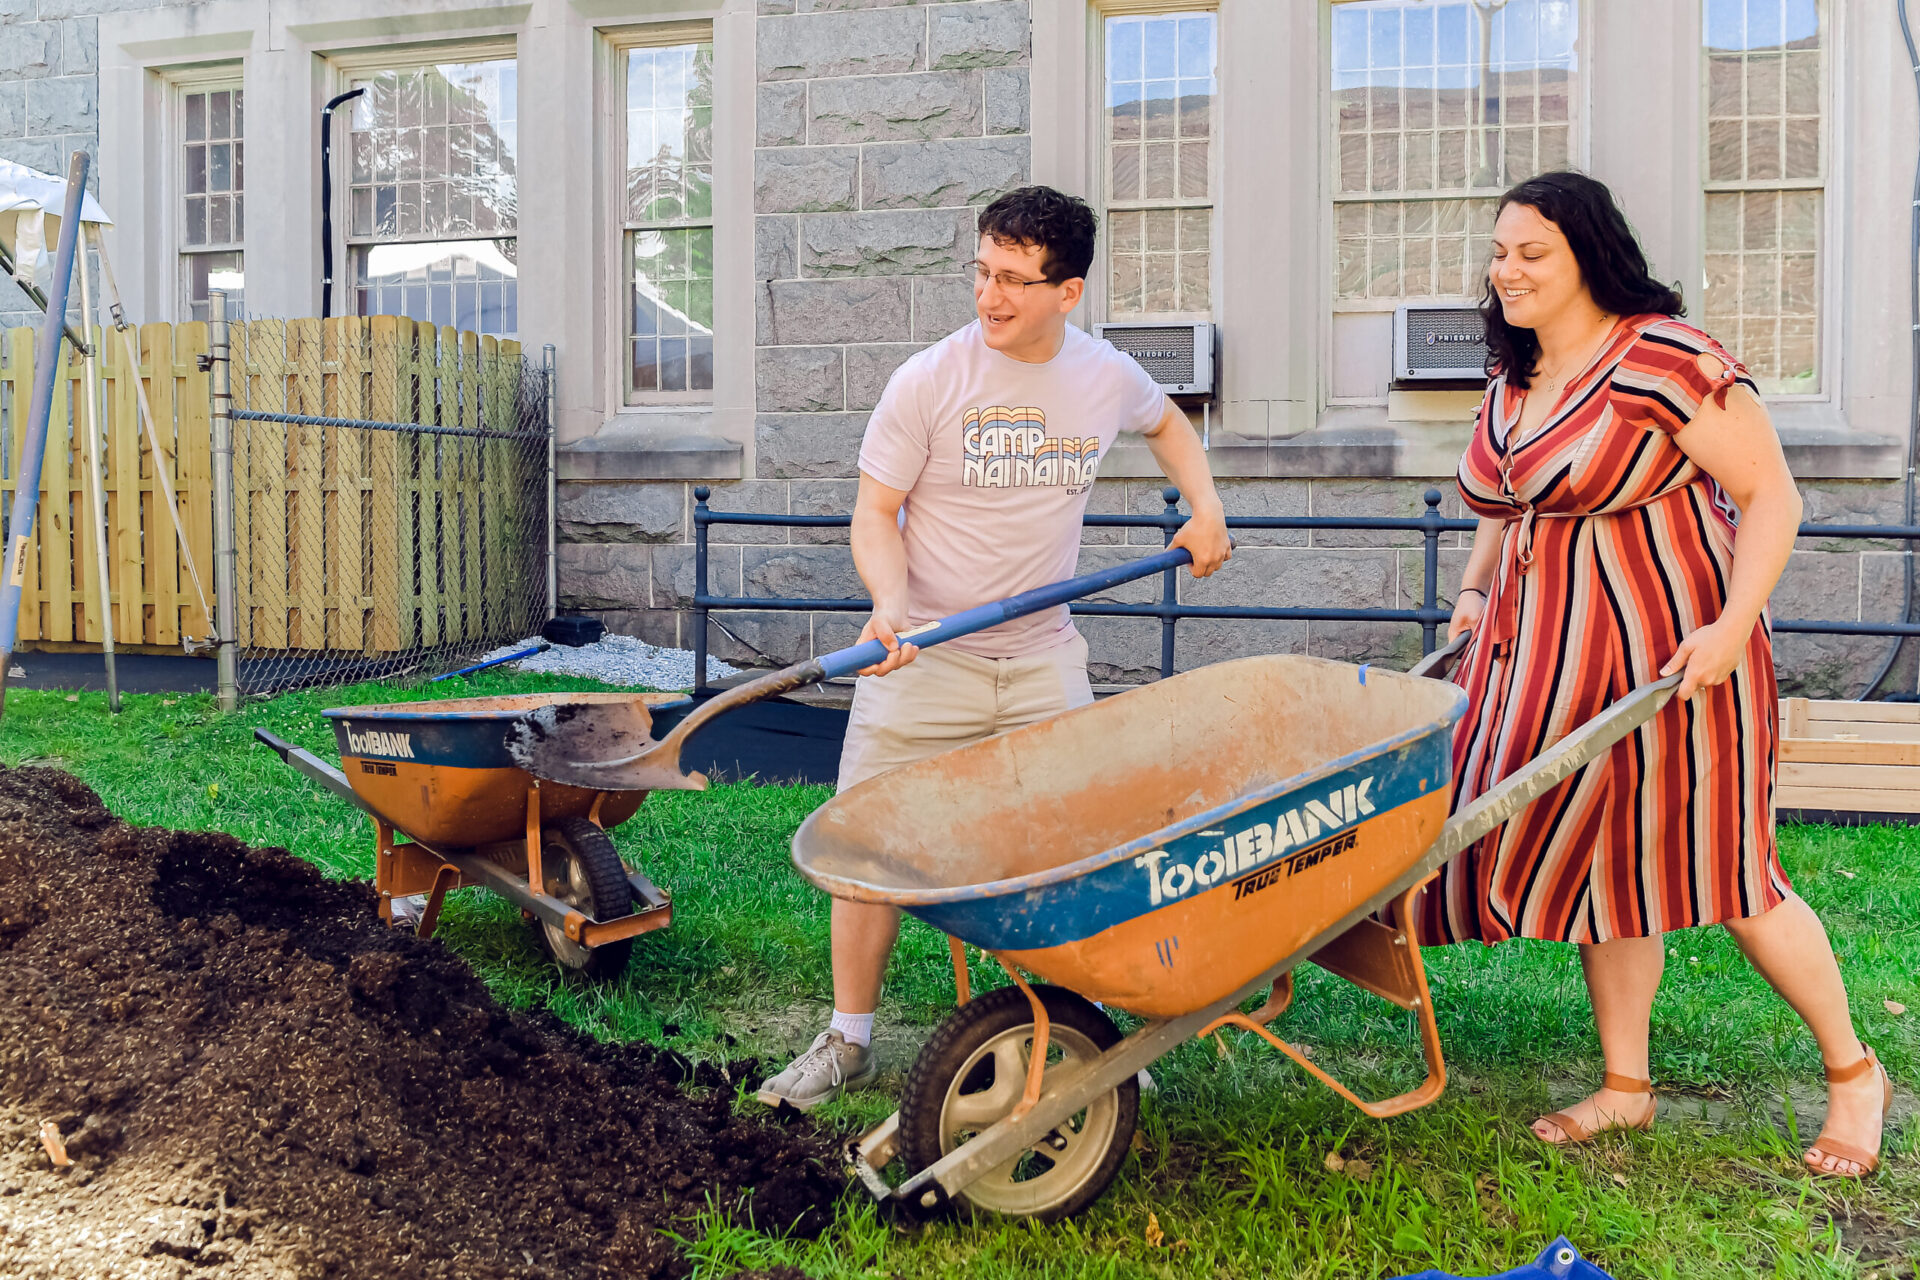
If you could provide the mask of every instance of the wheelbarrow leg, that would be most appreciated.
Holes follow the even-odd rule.
[[[1284,1010],[1292,995],[1291,973],[1276,981],[1271,1000],[1251,1017],[1235,1011],[1218,1018],[1199,1033],[1203,1036],[1230,1025],[1259,1035],[1368,1116],[1383,1119],[1415,1110],[1437,1099],[1445,1089],[1446,1075],[1443,1053],[1412,916],[1412,900],[1426,884],[1424,880],[1395,898],[1389,910],[1392,927],[1365,918],[1310,958],[1318,965],[1416,1014],[1428,1071],[1423,1083],[1413,1090],[1373,1103],[1358,1096],[1263,1025]]]
[[[460,884],[460,874],[457,867],[443,863],[435,874],[435,879],[416,927],[417,937],[430,938],[435,930],[447,892]]]

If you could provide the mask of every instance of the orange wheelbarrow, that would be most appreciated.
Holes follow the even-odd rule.
[[[1643,723],[1670,697],[1678,676],[1639,689],[1450,817],[1451,731],[1466,707],[1463,691],[1439,680],[1304,657],[1270,656],[1207,666],[880,776],[840,794],[808,818],[793,838],[793,858],[804,877],[837,898],[898,906],[951,935],[961,1008],[937,1029],[912,1066],[898,1112],[850,1146],[849,1163],[875,1198],[913,1215],[961,1201],[983,1210],[1054,1220],[1089,1206],[1110,1183],[1128,1149],[1138,1110],[1137,1074],[1186,1040],[1234,1027],[1264,1039],[1371,1116],[1389,1117],[1433,1102],[1446,1085],[1441,1046],[1410,911],[1411,898],[1445,861]],[[1345,1087],[1267,1027],[1288,1008],[1294,967],[1308,960],[1418,1015],[1427,1077],[1409,1093],[1370,1102]],[[992,954],[1014,983],[970,1001],[963,941]],[[1147,1020],[1124,1038],[1096,1001]],[[909,1174],[894,1186],[879,1171],[901,1157]],[[1266,1001],[1249,1015],[1241,1005],[1265,991]]]
[[[549,705],[615,702],[639,715],[688,702],[684,694],[546,693],[339,708],[321,713],[333,723],[342,763],[338,768],[260,728],[254,734],[300,772],[371,815],[376,837],[375,882],[382,918],[392,920],[394,899],[426,894],[417,932],[430,937],[449,890],[480,885],[504,897],[538,925],[541,943],[560,965],[600,979],[624,971],[635,936],[671,923],[671,899],[641,872],[626,869],[605,830],[633,816],[648,793],[642,790],[597,790],[537,779],[517,765],[507,748],[508,733],[527,713]]]

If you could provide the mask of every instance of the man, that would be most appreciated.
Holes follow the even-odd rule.
[[[1098,464],[1123,430],[1141,433],[1163,472],[1190,501],[1193,515],[1172,542],[1191,551],[1196,578],[1214,573],[1231,555],[1227,531],[1202,445],[1188,420],[1133,360],[1069,323],[1094,256],[1096,218],[1085,202],[1037,185],[1004,195],[982,212],[974,273],[977,321],[909,359],[891,379],[864,435],[852,531],[854,563],[874,602],[860,639],[880,638],[889,654],[858,680],[837,783],[843,790],[881,772],[1091,703],[1086,647],[1064,606],[998,626],[921,653],[899,633],[971,607],[1071,577],[1076,569],[1083,516]],[[831,919],[835,1009],[830,1026],[790,1066],[761,1085],[760,1101],[809,1109],[875,1077],[871,1024],[900,919],[894,907],[834,900]]]

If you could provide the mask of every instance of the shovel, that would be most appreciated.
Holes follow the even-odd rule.
[[[684,769],[679,756],[686,741],[705,724],[730,710],[831,678],[848,675],[883,661],[889,652],[880,640],[874,639],[825,655],[809,659],[721,692],[687,715],[661,740],[652,739],[650,715],[642,701],[560,704],[540,708],[519,719],[507,730],[507,748],[518,765],[540,779],[598,790],[706,789],[706,776]],[[1171,548],[1160,553],[967,610],[942,620],[898,633],[898,639],[925,648],[1192,562],[1186,548]]]

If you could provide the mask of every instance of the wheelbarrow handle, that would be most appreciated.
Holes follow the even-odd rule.
[[[900,633],[898,639],[921,648],[929,647],[1093,594],[1130,581],[1192,563],[1191,553],[1185,548],[1171,548],[1156,554],[1050,585],[957,613],[933,624]],[[883,662],[890,652],[883,642],[875,638],[817,658],[824,679],[838,678]]]

